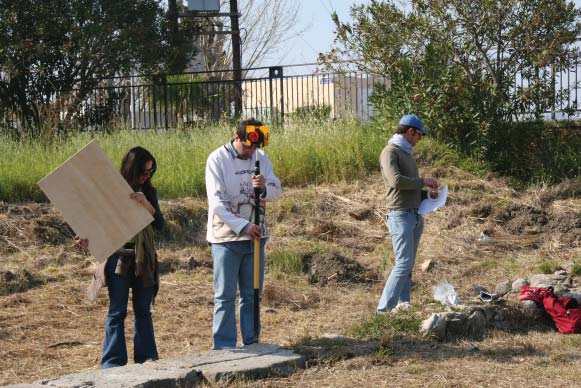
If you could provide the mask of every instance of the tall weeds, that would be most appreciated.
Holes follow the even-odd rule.
[[[109,133],[83,133],[52,141],[40,140],[16,140],[3,137],[0,142],[0,200],[11,202],[32,200],[37,201],[46,200],[35,183],[95,138],[113,162],[118,166],[123,155],[129,148],[140,145],[150,150],[157,159],[158,171],[154,178],[154,183],[162,197],[170,198],[205,195],[205,162],[210,152],[230,139],[234,131],[232,126],[226,124],[185,131],[144,131],[122,130]],[[274,165],[275,171],[285,185],[296,185],[357,179],[361,175],[377,168],[377,157],[387,138],[380,130],[365,126],[354,120],[323,123],[305,123],[271,129],[270,145],[266,149]]]

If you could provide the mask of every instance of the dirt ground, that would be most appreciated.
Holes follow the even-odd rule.
[[[353,338],[350,344],[325,344],[322,351],[311,354],[307,368],[286,378],[229,383],[235,387],[321,387],[354,386],[449,387],[540,386],[563,387],[581,386],[581,335],[562,335],[551,329],[525,332],[489,331],[483,340],[463,339],[451,342],[438,342],[410,334],[381,339],[354,338],[353,329],[372,316],[394,258],[383,218],[385,190],[378,174],[350,183],[287,189],[282,200],[268,207],[271,235],[266,252],[293,252],[302,259],[302,271],[288,273],[268,262],[262,310],[263,330],[261,341],[299,349],[329,333]],[[497,178],[482,180],[452,167],[426,172],[438,176],[450,189],[447,206],[425,217],[426,224],[413,279],[412,304],[422,318],[434,303],[430,288],[443,277],[453,284],[461,300],[469,301],[475,284],[493,289],[499,282],[562,268],[572,272],[581,265],[581,180],[569,181],[553,187],[537,187],[519,192]],[[93,305],[86,300],[85,292],[95,265],[91,257],[84,256],[72,242],[73,233],[51,205],[34,203],[0,204],[0,385],[28,382],[59,375],[98,368],[108,300],[104,289]],[[161,264],[161,288],[153,313],[158,349],[162,359],[210,350],[213,305],[212,262],[204,240],[206,209],[203,199],[162,200],[161,205],[167,220],[167,228],[159,237],[158,247]],[[127,338],[132,338],[132,314],[130,306],[126,328]],[[481,234],[495,238],[492,244],[479,244]],[[433,263],[427,272],[418,267],[427,259]],[[128,340],[128,353],[132,354],[132,340]]]

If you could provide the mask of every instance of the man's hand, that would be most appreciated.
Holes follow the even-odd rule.
[[[252,177],[252,182],[253,188],[257,188],[264,189],[265,187],[265,177],[262,175],[256,175]]]
[[[247,236],[254,240],[260,239],[262,235],[262,229],[258,226],[254,224],[249,224],[245,232]]]
[[[425,186],[429,187],[434,190],[437,190],[439,186],[439,182],[435,179],[429,178],[422,178],[423,184],[423,186]]]

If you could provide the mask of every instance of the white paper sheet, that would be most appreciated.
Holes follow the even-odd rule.
[[[439,194],[437,198],[432,200],[428,198],[423,200],[420,204],[418,211],[419,214],[424,214],[432,212],[439,208],[443,206],[446,202],[448,191],[447,185],[439,189]]]

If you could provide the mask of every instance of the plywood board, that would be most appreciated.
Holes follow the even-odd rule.
[[[153,218],[145,208],[130,198],[131,188],[101,148],[96,141],[92,141],[44,178],[38,182],[39,186],[52,203],[62,214],[64,219],[78,236],[89,239],[89,249],[91,253],[100,262],[104,261],[146,226],[152,222]]]

